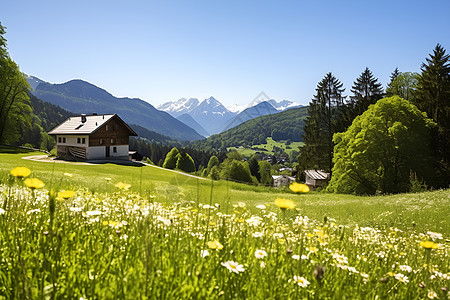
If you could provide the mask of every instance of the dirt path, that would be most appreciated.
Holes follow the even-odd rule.
[[[106,163],[112,163],[124,165],[143,165],[147,166],[161,169],[167,171],[176,173],[185,176],[195,178],[202,180],[209,180],[209,179],[189,174],[180,171],[168,169],[157,166],[142,162],[129,161],[115,160],[98,160],[83,162],[73,162],[61,160],[50,157],[47,155],[36,155],[32,156],[28,156],[22,157],[22,159],[42,162],[53,163],[62,163],[76,165],[89,165],[93,166]]]

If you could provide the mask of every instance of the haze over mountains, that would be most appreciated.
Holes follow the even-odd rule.
[[[176,101],[166,102],[156,108],[147,102],[137,98],[117,98],[105,90],[90,83],[79,79],[60,84],[52,84],[35,77],[26,78],[33,89],[32,93],[42,100],[59,106],[73,113],[97,113],[101,114],[118,113],[128,124],[136,124],[150,131],[180,140],[198,140],[224,131],[257,117],[277,113],[293,107],[300,107],[297,103],[287,100],[278,102],[262,93],[246,106],[235,105],[229,109],[212,96],[200,102],[197,98],[182,98]]]

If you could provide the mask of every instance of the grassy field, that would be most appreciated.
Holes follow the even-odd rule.
[[[303,142],[293,142],[288,146],[292,149],[287,149],[286,141],[275,141],[270,137],[269,136],[266,140],[267,144],[254,145],[250,148],[238,147],[239,148],[233,147],[229,147],[228,149],[229,151],[234,150],[238,151],[241,155],[248,157],[249,157],[256,153],[257,151],[257,150],[253,150],[252,148],[257,148],[264,149],[264,151],[260,150],[258,150],[260,152],[262,152],[268,155],[273,155],[273,148],[276,147],[282,148],[288,154],[290,154],[293,150],[298,151],[299,147],[303,145]]]
[[[216,182],[194,178],[149,166],[135,167],[114,164],[80,165],[28,161],[20,157],[39,153],[19,153],[3,149],[0,158],[0,299],[22,298],[155,299],[297,299],[306,298],[329,299],[399,299],[448,298],[449,270],[450,190],[411,194],[365,197],[319,193],[297,194],[265,187],[256,187],[220,181]],[[8,173],[14,168],[23,166],[32,170],[29,176],[41,179],[46,186],[32,191],[22,179],[13,177]],[[282,209],[273,204],[276,198],[295,203],[295,209]],[[64,199],[56,193],[70,189],[75,195]],[[130,184],[129,190],[114,187],[119,182]]]

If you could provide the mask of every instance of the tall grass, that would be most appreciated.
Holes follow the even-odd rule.
[[[406,224],[400,227],[387,223],[381,226],[366,226],[333,218],[332,207],[320,199],[323,195],[317,194],[308,199],[299,195],[284,194],[295,201],[298,208],[291,210],[281,209],[273,204],[278,194],[233,190],[228,183],[201,183],[193,179],[189,183],[192,188],[183,188],[187,183],[178,177],[168,184],[155,181],[149,188],[140,179],[135,181],[130,190],[115,188],[116,179],[106,180],[103,175],[96,178],[102,186],[101,192],[78,185],[73,176],[54,176],[45,178],[46,188],[33,190],[24,185],[23,180],[5,176],[0,187],[0,284],[0,299],[50,298],[91,299],[240,299],[373,299],[394,298],[398,299],[447,298],[449,278],[449,250],[446,233],[429,231]],[[448,201],[448,190],[429,194],[418,194],[440,203]],[[425,203],[407,199],[402,217],[414,223],[414,214],[408,215],[408,208]],[[73,189],[77,194],[67,199],[57,198],[61,189]],[[358,198],[350,197],[345,207],[354,206]],[[320,211],[317,218],[307,214],[314,207]],[[367,223],[372,220],[370,212],[354,211],[365,215]],[[246,201],[250,193],[261,200]],[[369,205],[380,204],[382,198],[374,198],[375,202]],[[403,201],[402,196],[395,196],[394,201]]]

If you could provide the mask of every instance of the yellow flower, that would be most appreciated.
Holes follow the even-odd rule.
[[[75,193],[74,191],[60,191],[62,192],[58,192],[58,197],[65,199],[67,199],[72,197],[76,194]]]
[[[214,249],[219,250],[223,249],[223,245],[220,242],[216,241],[209,241],[207,244],[210,249]]]
[[[131,186],[130,184],[122,183],[124,182],[120,182],[116,184],[115,183],[115,187],[120,188],[118,189],[123,189],[128,190]]]
[[[275,205],[281,208],[282,209],[291,209],[295,208],[295,204],[292,200],[280,198],[277,198],[275,201]]]
[[[295,182],[293,182],[289,187],[293,192],[298,193],[305,193],[309,192],[309,188],[306,184],[302,184]]]
[[[421,241],[420,244],[423,248],[430,249],[438,249],[439,247],[440,246],[436,243],[429,241]]]
[[[29,178],[24,181],[25,185],[30,188],[33,189],[39,189],[45,186],[45,185],[42,181],[37,178]]]
[[[31,172],[28,168],[24,167],[16,167],[10,171],[10,174],[15,177],[22,178],[29,176]]]

